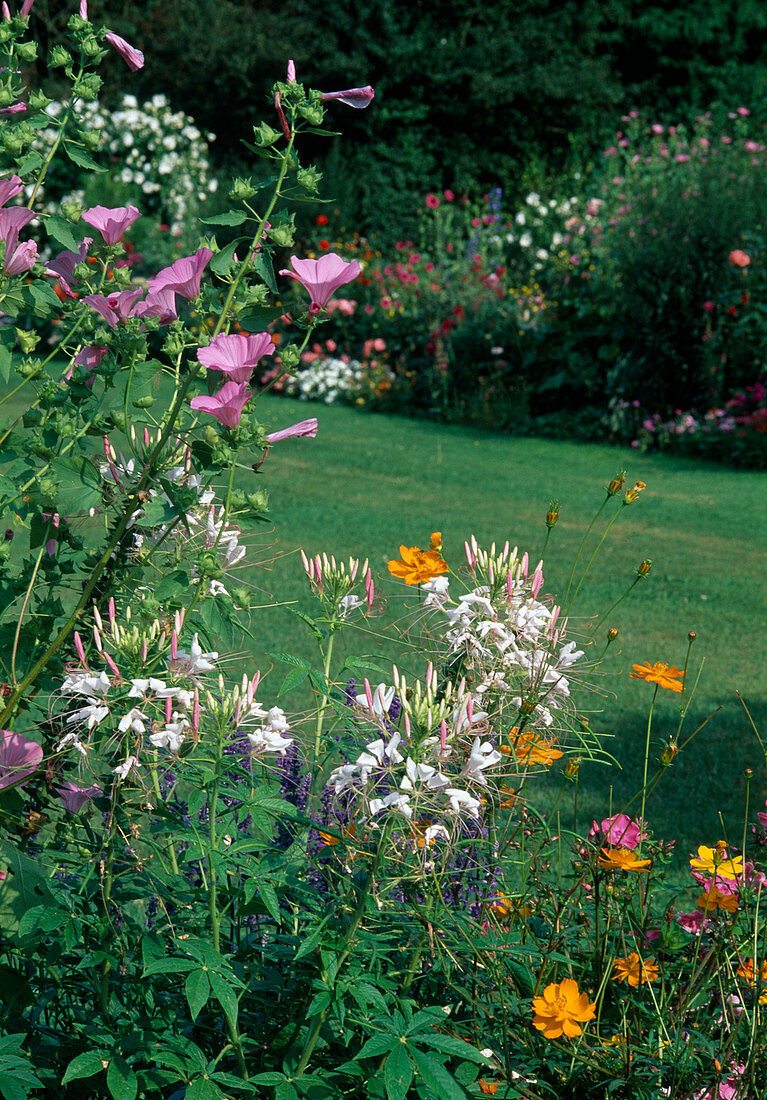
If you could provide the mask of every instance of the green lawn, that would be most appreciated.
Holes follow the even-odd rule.
[[[277,560],[250,575],[255,583],[284,600],[297,599],[309,611],[307,588],[296,549],[368,556],[391,603],[381,625],[399,617],[404,590],[389,579],[385,564],[401,543],[426,545],[430,530],[442,530],[448,563],[461,565],[463,540],[473,532],[481,543],[512,541],[535,560],[545,535],[544,516],[552,496],[562,501],[561,516],[547,551],[544,591],[561,594],[582,535],[604,496],[604,487],[620,465],[648,485],[638,502],[624,510],[579,597],[573,625],[587,631],[589,617],[606,609],[623,594],[642,558],[653,558],[652,572],[606,622],[621,630],[600,685],[608,697],[595,700],[591,726],[615,739],[609,747],[624,764],[622,772],[594,766],[582,770],[581,798],[584,812],[606,816],[612,783],[614,808],[639,786],[651,687],[628,677],[633,661],[683,663],[689,630],[697,633],[692,660],[706,663],[685,727],[690,732],[719,705],[723,709],[666,773],[651,813],[658,833],[677,840],[680,853],[721,836],[720,810],[730,835],[741,837],[745,767],[753,767],[752,797],[761,805],[767,795],[765,761],[735,692],[741,690],[763,734],[767,734],[767,703],[763,672],[767,618],[764,566],[767,541],[766,476],[605,446],[510,438],[490,433],[267,397],[259,403],[259,419],[277,428],[314,414],[321,421],[318,438],[286,441],[273,449],[259,476],[272,492],[273,536],[262,538],[258,556]],[[283,608],[260,610],[253,623],[260,663],[267,668],[269,651],[312,652],[301,624]],[[666,736],[677,727],[676,696],[662,692],[656,710],[658,736]],[[394,636],[391,643],[356,637],[352,644],[369,652],[398,651]]]
[[[677,839],[680,860],[693,845],[713,843],[722,834],[719,811],[733,840],[741,836],[745,767],[753,767],[752,810],[763,806],[767,790],[764,758],[735,692],[741,690],[762,732],[767,736],[767,702],[763,670],[767,629],[764,565],[767,536],[767,474],[740,472],[666,456],[645,456],[606,446],[511,438],[474,429],[414,421],[266,396],[258,404],[259,418],[273,429],[316,414],[321,422],[317,439],[288,440],[275,446],[258,474],[248,474],[239,487],[268,486],[273,524],[256,535],[243,577],[257,589],[259,609],[250,618],[254,642],[243,637],[241,666],[269,670],[275,651],[312,657],[312,643],[303,625],[285,606],[291,604],[312,611],[298,550],[368,557],[387,603],[383,616],[371,622],[374,634],[345,633],[340,651],[376,653],[384,666],[394,658],[418,668],[423,662],[403,645],[398,625],[413,594],[391,580],[385,565],[402,543],[425,546],[431,530],[443,531],[445,558],[456,569],[463,563],[463,540],[473,533],[481,543],[510,541],[536,561],[545,536],[544,516],[552,496],[561,500],[561,515],[547,550],[544,591],[561,597],[583,532],[604,498],[604,488],[619,466],[627,467],[629,479],[648,483],[639,501],[623,511],[578,598],[570,630],[587,635],[591,622],[623,595],[642,559],[652,558],[652,570],[597,633],[601,641],[610,625],[620,630],[592,702],[591,727],[610,740],[607,747],[623,762],[623,771],[592,765],[581,770],[580,820],[619,809],[640,784],[650,687],[627,676],[633,662],[684,662],[688,630],[697,632],[692,661],[706,663],[685,727],[690,732],[719,706],[721,711],[667,772],[650,811],[657,834]],[[656,708],[658,738],[677,728],[676,698],[664,691]],[[550,804],[560,780],[555,776],[540,781],[540,807]],[[282,667],[269,677],[263,698],[275,696]],[[305,706],[301,695],[285,705]],[[18,398],[1,410],[8,417]]]

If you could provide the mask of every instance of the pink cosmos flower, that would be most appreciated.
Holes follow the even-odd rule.
[[[180,258],[169,267],[161,270],[156,276],[149,280],[148,285],[151,293],[169,287],[186,299],[191,300],[199,295],[202,273],[214,254],[209,248],[200,248],[194,255]]]
[[[126,40],[115,34],[110,32],[105,35],[105,41],[109,43],[120,55],[126,63],[131,71],[135,72],[144,67],[144,53],[131,45]]]
[[[36,769],[42,760],[43,756],[43,750],[41,745],[14,732],[4,730],[0,732],[0,790],[19,785],[25,781]]]
[[[60,795],[66,808],[70,813],[75,814],[79,813],[86,804],[88,802],[102,793],[101,788],[95,785],[87,788],[79,786],[66,780],[61,788],[55,788]]]
[[[298,281],[307,291],[311,297],[310,313],[319,313],[326,305],[338,288],[358,277],[362,269],[358,261],[347,262],[335,253],[328,253],[316,260],[308,259],[301,260],[293,255],[290,261],[294,271],[282,269],[280,274]]]
[[[11,255],[6,249],[4,264],[5,275],[14,276],[28,272],[34,265],[38,258],[37,244],[33,241],[26,241],[18,245]]]
[[[118,324],[125,322],[128,318],[136,313],[135,308],[144,291],[140,288],[132,290],[127,290],[117,294],[112,294],[107,297],[101,294],[86,295],[82,300],[87,303],[100,314],[112,328],[116,328]]]
[[[731,265],[741,268],[744,268],[750,265],[750,256],[742,250],[737,249],[730,252],[728,259]]]
[[[108,208],[98,205],[87,210],[82,214],[82,219],[100,232],[106,244],[110,245],[118,243],[126,229],[142,215],[137,208],[130,204],[126,207],[120,208]]]
[[[221,371],[232,381],[238,383],[247,382],[259,360],[265,355],[273,355],[274,347],[271,335],[267,332],[246,335],[218,335],[212,339],[209,346],[197,349],[197,359],[209,369]]]
[[[35,218],[35,213],[25,207],[15,206],[0,209],[0,238],[6,242],[6,256],[11,255],[17,248],[19,231]]]
[[[198,396],[193,398],[190,403],[191,408],[208,413],[220,421],[228,427],[233,428],[239,424],[244,406],[252,398],[252,392],[246,382],[240,383],[229,381],[213,396]]]
[[[67,250],[58,253],[47,265],[45,274],[54,276],[58,279],[60,288],[67,297],[75,297],[70,285],[75,279],[74,270],[77,265],[85,260],[89,248],[92,243],[92,238],[86,236],[81,243],[78,252]]]
[[[20,193],[23,189],[23,182],[20,177],[15,174],[9,178],[0,180],[0,207],[5,206],[8,201]]]
[[[642,840],[646,839],[647,833],[640,832],[640,826],[625,814],[621,813],[605,819],[600,823],[593,821],[588,837],[600,837],[600,843],[605,842],[611,847],[622,847],[634,850],[638,847]]]
[[[322,101],[332,101],[336,100],[350,107],[361,109],[367,108],[375,95],[374,89],[370,86],[367,86],[320,94]]]
[[[267,436],[267,442],[271,444],[288,438],[305,437],[316,437],[318,429],[318,422],[316,418],[311,418],[306,420],[299,422],[286,428],[272,433]]]
[[[70,381],[73,375],[74,367],[78,366],[83,366],[86,370],[91,371],[95,370],[106,354],[108,349],[104,346],[87,346],[82,348],[74,358],[64,375],[64,380]],[[92,386],[93,380],[92,377],[87,384]]]

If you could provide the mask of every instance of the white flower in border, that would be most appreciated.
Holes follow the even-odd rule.
[[[342,598],[339,602],[337,609],[337,613],[341,618],[345,619],[353,610],[364,605],[366,601],[351,593]]]
[[[111,685],[108,675],[103,670],[97,675],[85,671],[69,673],[61,685],[60,691],[61,695],[72,694],[79,694],[93,696],[98,694],[106,695]]]
[[[146,730],[146,724],[149,720],[146,715],[136,708],[132,708],[120,721],[118,725],[118,731],[124,733],[130,730],[138,734],[143,734]]]
[[[444,793],[448,797],[449,807],[448,812],[458,815],[465,813],[473,817],[478,817],[481,804],[480,800],[471,795],[465,791],[453,788],[447,788]]]
[[[409,758],[405,762],[405,775],[400,784],[400,790],[416,790],[416,785],[425,783],[428,790],[437,790],[449,785],[450,780],[431,765],[416,762]]]
[[[395,693],[395,688],[391,687],[387,688],[385,684],[379,684],[372,694],[372,710],[369,704],[366,694],[356,695],[355,699],[358,705],[369,714],[380,720],[388,717],[388,713],[393,701]]]
[[[293,743],[293,738],[284,738],[280,732],[268,726],[257,728],[253,733],[247,733],[246,735],[254,754],[272,752],[284,756],[288,747]]]
[[[123,764],[113,769],[113,774],[117,775],[121,780],[125,780],[132,769],[138,769],[140,765],[136,756],[130,755]]]
[[[100,704],[96,698],[90,697],[88,706],[79,709],[68,716],[66,720],[66,724],[72,724],[78,722],[86,722],[89,731],[96,727],[109,713],[109,708]]]
[[[175,660],[171,660],[172,670],[178,674],[192,676],[211,671],[215,668],[215,662],[219,656],[217,651],[204,653],[199,645],[198,634],[194,633],[189,652],[178,650]]]
[[[502,754],[493,748],[491,742],[481,742],[479,737],[476,736],[468,759],[463,770],[466,775],[475,781],[484,785],[487,781],[483,773],[485,769],[493,766],[503,760]]]
[[[150,735],[149,739],[157,748],[165,748],[174,753],[178,753],[186,738],[185,730],[191,725],[187,719],[181,718],[174,712],[172,716],[173,720],[165,725],[163,729]]]
[[[58,743],[55,748],[55,752],[60,752],[67,748],[71,747],[75,749],[83,756],[87,756],[87,750],[82,744],[78,736],[75,732],[69,732]]]
[[[414,814],[409,804],[410,795],[403,795],[398,792],[394,792],[382,798],[375,798],[370,800],[369,805],[369,810],[372,817],[383,810],[393,808],[410,820]]]

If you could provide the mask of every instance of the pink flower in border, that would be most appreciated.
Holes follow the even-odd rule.
[[[101,294],[86,295],[82,300],[87,303],[100,314],[112,328],[116,328],[119,323],[123,323],[131,316],[135,315],[135,307],[144,292],[141,288],[123,291],[119,294],[113,294],[108,297]]]
[[[20,177],[14,174],[11,177],[0,180],[0,207],[5,206],[9,200],[19,194],[23,189],[23,182]]]
[[[14,207],[5,207],[0,209],[0,238],[6,241],[6,256],[15,252],[18,242],[19,231],[35,218],[35,213],[26,207],[16,206]]]
[[[14,276],[22,274],[30,270],[38,259],[38,252],[36,243],[30,240],[20,243],[10,256],[7,250],[4,262],[5,275]]]
[[[744,268],[749,266],[751,261],[749,255],[742,250],[737,249],[730,252],[728,258],[731,265],[740,268]]]
[[[322,93],[321,96],[322,101],[338,101],[347,106],[357,109],[362,109],[367,108],[375,95],[374,89],[368,85],[368,86],[349,89],[334,92]]]
[[[288,438],[309,437],[316,437],[318,429],[318,422],[316,418],[311,418],[272,433],[267,436],[267,442],[271,444]]]
[[[139,302],[133,311],[134,315],[144,318],[149,317],[157,317],[160,325],[168,325],[178,318],[175,299],[176,291],[171,285],[155,290],[150,290],[143,301]]]
[[[27,103],[22,101],[7,107],[0,109],[0,115],[11,115],[26,112],[27,108]]]
[[[106,354],[108,349],[104,346],[86,346],[81,349],[72,361],[64,375],[64,380],[69,381],[72,377],[75,366],[83,366],[86,370],[91,371],[96,369]],[[92,378],[87,382],[88,386],[93,384],[94,379]]]
[[[108,208],[98,205],[87,210],[82,215],[83,221],[92,226],[100,232],[106,244],[110,245],[118,243],[126,229],[138,219],[141,215],[140,211],[130,203],[127,207],[117,208]]]
[[[319,313],[325,306],[339,287],[360,276],[361,268],[358,261],[346,262],[336,253],[328,253],[316,260],[308,259],[303,260],[292,256],[290,261],[294,271],[282,269],[280,274],[293,279],[300,283],[311,296],[310,313]]]
[[[683,930],[693,935],[700,935],[702,931],[706,931],[710,927],[711,923],[705,913],[699,910],[695,910],[689,913],[679,913],[676,918],[677,922]]]
[[[238,383],[247,382],[258,362],[263,356],[274,352],[274,345],[271,335],[267,332],[245,335],[234,334],[228,335],[220,334],[214,337],[207,347],[199,348],[197,352],[197,359],[209,369],[220,371],[232,381]]]
[[[85,260],[90,246],[93,242],[91,237],[85,237],[81,243],[78,252],[66,250],[59,253],[49,261],[46,267],[45,274],[54,276],[58,279],[60,287],[67,297],[75,297],[69,284],[75,280],[74,270],[77,265]]]
[[[137,49],[131,45],[121,37],[109,31],[105,36],[105,41],[117,51],[128,66],[130,70],[134,72],[143,68],[145,59],[142,51]]]
[[[220,421],[228,427],[233,428],[239,424],[244,406],[252,397],[252,392],[247,383],[237,383],[229,381],[213,396],[202,395],[193,398],[190,403],[191,408],[208,413]]]
[[[430,209],[437,209],[440,205],[440,200],[436,195],[432,193],[428,193],[426,196],[425,203],[426,207]]]
[[[43,756],[43,749],[41,745],[14,732],[3,729],[0,733],[0,790],[19,785],[32,775],[42,760]]]
[[[287,64],[287,68],[286,83],[294,83],[296,80],[296,71],[294,62],[291,58]]]
[[[73,814],[78,814],[89,801],[103,793],[99,786],[81,787],[69,781],[65,781],[62,787],[56,789],[68,811]]]
[[[213,255],[212,249],[200,248],[194,255],[180,258],[169,267],[163,269],[147,283],[151,293],[169,287],[186,299],[191,300],[199,295],[202,273]]]
[[[607,842],[609,847],[623,847],[633,850],[637,848],[642,840],[646,839],[647,833],[640,832],[640,826],[626,814],[620,813],[604,819],[601,823],[593,821],[588,837],[602,837]]]

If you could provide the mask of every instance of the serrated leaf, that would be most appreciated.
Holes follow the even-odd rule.
[[[210,985],[213,995],[219,1003],[228,1017],[233,1023],[237,1020],[238,1012],[238,1002],[237,997],[233,989],[224,979],[221,975],[215,972],[211,972],[209,976]]]
[[[196,1020],[199,1013],[210,997],[210,982],[206,971],[199,969],[190,973],[185,982],[185,993],[189,1007],[192,1020]]]
[[[290,654],[278,653],[272,653],[270,656],[287,664],[302,668],[309,669],[311,665],[305,659],[296,657]]]
[[[28,1090],[20,1082],[17,1077],[13,1076],[11,1073],[0,1070],[0,1095],[5,1100],[28,1100]]]
[[[52,311],[58,311],[61,307],[60,301],[49,284],[42,281],[37,281],[30,284],[28,289],[34,305],[34,310],[37,316],[41,318],[47,318]]]
[[[278,1085],[286,1080],[285,1074],[276,1072],[264,1072],[255,1075],[249,1078],[250,1082],[254,1084],[273,1085]]]
[[[206,225],[227,226],[235,227],[241,225],[247,220],[248,214],[244,211],[238,211],[230,210],[209,218],[199,219],[201,223]]]
[[[357,1056],[358,1059],[373,1057],[379,1057],[383,1054],[392,1050],[395,1045],[401,1045],[399,1042],[399,1037],[389,1032],[372,1037],[366,1042]]]
[[[64,218],[58,215],[52,215],[45,219],[44,223],[47,234],[66,249],[76,252],[79,250],[80,244],[74,233],[72,224]]]
[[[411,1046],[410,1053],[417,1070],[430,1090],[441,1100],[465,1100],[469,1095],[463,1087],[433,1055]]]
[[[88,170],[100,173],[107,171],[107,169],[99,165],[83,148],[65,140],[63,144],[65,153],[73,163]]]
[[[109,1054],[106,1050],[97,1049],[79,1054],[69,1062],[61,1083],[65,1085],[74,1080],[92,1076],[102,1071],[105,1067],[104,1063],[109,1060]]]
[[[384,1065],[384,1082],[389,1100],[404,1100],[410,1087],[414,1075],[412,1065],[405,1044],[399,1041],[389,1054]]]
[[[244,238],[238,238],[232,242],[214,256],[210,263],[210,269],[215,273],[219,275],[225,275],[230,271],[234,264],[234,255],[238,246],[243,243]]]
[[[298,686],[306,679],[310,672],[308,667],[298,667],[292,669],[287,673],[277,694],[277,699],[285,694]]]
[[[138,1092],[138,1079],[133,1071],[127,1063],[120,1055],[113,1057],[107,1070],[107,1085],[114,1100],[135,1100]]]

